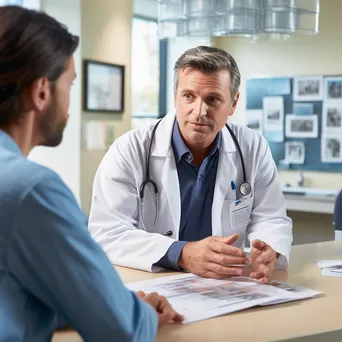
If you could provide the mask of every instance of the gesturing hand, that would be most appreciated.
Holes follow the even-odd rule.
[[[258,280],[263,283],[269,282],[271,280],[274,267],[277,262],[277,254],[275,250],[263,241],[259,240],[253,240],[251,244],[252,246],[251,250],[252,272],[250,275],[250,277]]]
[[[244,252],[240,249],[230,245],[239,239],[239,234],[235,234],[229,237],[218,237],[212,236],[199,241],[187,243],[184,247],[178,261],[179,266],[184,269],[202,277],[221,279],[233,276],[238,276],[242,274],[242,270],[241,267],[235,267],[232,265],[241,264],[248,264],[248,259]]]

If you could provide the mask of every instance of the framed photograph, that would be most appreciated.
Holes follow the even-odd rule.
[[[342,77],[326,77],[325,79],[324,96],[326,100],[342,100]]]
[[[84,60],[84,67],[84,111],[93,112],[105,112],[120,113],[124,111],[124,87],[125,67],[122,65],[111,64],[90,60]]]
[[[323,108],[322,125],[323,132],[325,133],[340,134],[342,137],[342,101],[325,101]]]
[[[298,142],[292,141],[290,142],[285,142],[285,160],[291,164],[304,164],[305,158],[305,146],[303,142]]]
[[[262,134],[263,129],[262,122],[262,110],[247,110],[245,114],[246,124],[246,126]]]
[[[264,126],[265,131],[282,131],[284,124],[284,101],[283,97],[279,96],[272,97],[263,97]]]
[[[338,135],[323,135],[321,139],[321,156],[322,162],[337,163],[342,163],[342,150],[341,152],[342,145],[342,137]]]
[[[289,114],[291,115],[286,115],[286,137],[295,138],[318,138],[318,115],[295,115]]]
[[[300,77],[293,77],[293,101],[318,101],[323,100],[323,76],[304,76]]]
[[[314,114],[313,111],[313,104],[311,103],[293,103],[293,114],[304,115],[309,115]]]

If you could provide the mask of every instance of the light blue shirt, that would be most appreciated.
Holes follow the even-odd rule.
[[[214,142],[212,150],[204,160],[199,168],[196,165],[192,164],[193,156],[182,137],[177,120],[175,120],[172,138],[172,147],[174,152],[179,182],[181,202],[181,216],[179,234],[179,241],[175,241],[170,247],[167,252],[155,265],[166,268],[179,270],[178,260],[184,246],[189,241],[197,241],[212,235],[212,219],[211,214],[219,155],[219,148],[221,140],[221,132],[219,132]]]
[[[0,130],[0,341],[50,341],[57,324],[57,315],[65,318],[80,334],[85,341],[143,341],[154,341],[159,321],[152,307],[138,299],[134,293],[126,289],[103,251],[92,239],[88,232],[86,218],[80,209],[72,193],[54,172],[25,158],[16,144],[7,134]]]

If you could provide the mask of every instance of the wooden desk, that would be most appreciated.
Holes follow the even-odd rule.
[[[254,308],[208,320],[182,326],[178,325],[171,325],[163,327],[158,334],[157,341],[161,342],[206,341],[244,341],[262,342],[267,341],[277,341],[327,332],[337,330],[342,330],[341,308],[342,298],[342,277],[325,277],[320,275],[320,270],[314,262],[318,259],[342,259],[342,241],[334,241],[321,243],[293,246],[288,274],[284,271],[275,271],[274,279],[285,280],[293,284],[308,287],[323,292],[322,296],[311,299],[261,308]],[[116,267],[124,283],[171,275],[175,273],[152,274],[135,270]],[[52,342],[78,342],[83,340],[74,332],[60,332],[55,334]]]

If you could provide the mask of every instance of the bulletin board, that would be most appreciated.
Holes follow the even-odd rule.
[[[280,169],[286,169],[331,172],[342,172],[342,75],[336,75],[323,76],[277,77],[253,78],[246,81],[246,125],[258,131],[265,136],[269,143],[273,158]]]

